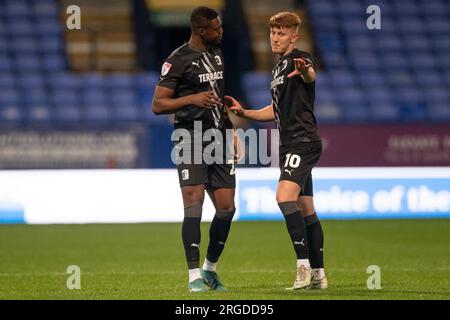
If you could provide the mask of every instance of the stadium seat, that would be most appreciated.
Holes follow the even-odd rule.
[[[427,117],[433,121],[436,122],[449,122],[450,120],[450,104],[446,103],[447,104],[442,104],[432,105],[427,108]]]
[[[111,118],[111,113],[110,109],[103,105],[91,105],[93,106],[85,107],[83,115],[83,119],[89,122],[102,122],[100,123],[108,122]]]
[[[40,89],[45,87],[46,85],[45,79],[42,77],[41,73],[36,72],[32,73],[28,72],[27,73],[19,74],[17,78],[18,82],[18,85],[26,92],[32,89]]]
[[[51,94],[51,99],[53,103],[56,108],[60,108],[65,106],[68,105],[80,105],[79,96],[76,90],[68,88],[56,88]]]
[[[10,71],[12,68],[12,63],[8,55],[4,54],[0,54],[0,72]]]
[[[342,109],[338,104],[330,102],[331,103],[320,103],[316,104],[315,108],[315,112],[317,119],[318,123],[335,123],[341,121],[343,117],[343,113]]]
[[[73,105],[67,104],[56,108],[54,111],[54,116],[56,120],[60,123],[66,124],[67,123],[77,123],[81,121],[82,115],[82,110],[78,107]]]
[[[14,76],[13,75],[13,74],[5,72],[6,73],[0,73],[0,90],[5,89],[11,90],[15,88],[16,84],[16,81]]]
[[[52,115],[53,113],[50,107],[46,105],[35,105],[37,106],[32,106],[28,108],[27,115],[27,121],[31,123],[47,123],[51,121],[52,119]]]
[[[27,72],[32,71],[39,71],[41,68],[41,62],[38,56],[33,54],[19,54],[21,55],[17,55],[16,59],[14,61],[14,66],[16,70]]]
[[[380,72],[374,71],[368,73],[364,70],[362,70],[362,71],[358,73],[357,78],[358,82],[360,83],[362,87],[368,87],[381,86],[385,85],[386,82],[384,77]]]
[[[102,91],[100,90],[86,89],[82,91],[82,98],[84,106],[88,107],[93,106],[102,106],[107,105],[107,103],[106,94]]]
[[[16,36],[20,36],[25,35],[25,36],[32,35],[34,30],[32,23],[27,19],[20,18],[22,19],[15,19],[6,24],[6,29],[8,34],[12,34]]]
[[[329,73],[330,83],[335,87],[346,87],[353,86],[355,83],[354,76],[355,78],[354,74],[348,71],[342,70],[337,70],[335,71],[330,71]]]
[[[103,88],[105,84],[105,80],[103,76],[99,74],[95,73],[89,73],[87,74],[83,74],[80,79],[81,83],[82,86],[86,88],[95,88],[99,89]]]
[[[79,78],[75,75],[69,73],[61,72],[57,72],[59,73],[54,73],[49,76],[48,82],[51,87],[55,90],[64,89],[62,88],[74,89],[78,88],[80,82]]]
[[[252,72],[248,72],[243,75],[242,80],[243,85],[245,89],[249,92],[253,91],[255,89],[264,89],[268,90],[270,87],[270,83],[272,79],[270,73]]]
[[[141,113],[139,112],[139,108],[135,105],[127,105],[123,104],[121,105],[116,105],[112,106],[112,117],[114,121],[136,121],[140,119],[141,119]]]
[[[5,106],[1,104],[1,100],[0,103],[0,121],[1,123],[14,124],[18,124],[24,121],[24,112],[21,108],[16,105],[9,105]]]
[[[400,119],[400,110],[394,104],[387,102],[371,102],[369,105],[371,119],[382,122],[398,122]]]
[[[25,94],[23,95],[24,103],[25,105],[29,107],[35,105],[50,105],[51,103],[49,100],[48,96],[47,91],[41,88],[30,88],[25,91]]]
[[[13,89],[1,89],[0,92],[0,105],[7,105],[5,106],[12,105],[20,105],[20,100],[19,95],[17,91]]]
[[[130,75],[126,74],[114,74],[106,77],[105,78],[105,86],[114,91],[117,89],[129,88],[134,87],[135,81],[134,77]]]
[[[15,54],[28,54],[28,53],[32,54],[37,53],[37,44],[34,38],[32,37],[17,37],[12,39],[11,44],[11,49],[13,50]]]

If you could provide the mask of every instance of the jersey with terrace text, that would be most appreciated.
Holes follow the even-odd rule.
[[[280,138],[280,144],[284,145],[297,142],[308,142],[320,140],[316,119],[314,113],[315,86],[315,82],[309,83],[304,82],[301,76],[296,76],[288,79],[288,75],[295,70],[294,58],[303,58],[314,66],[311,56],[308,53],[295,49],[288,54],[281,57],[272,71],[273,79],[271,83],[271,93],[276,125],[279,130]]]
[[[215,94],[223,101],[224,93],[224,68],[222,51],[218,48],[210,48],[204,52],[186,43],[175,50],[165,61],[162,67],[160,80],[157,85],[174,90],[173,98],[181,97],[206,91],[214,90]],[[186,105],[175,113],[175,119],[174,124],[175,128],[182,128],[190,130],[194,130],[194,121],[201,121],[203,130],[214,128],[223,129],[224,115],[225,110],[221,107],[211,108],[203,108],[192,105]]]

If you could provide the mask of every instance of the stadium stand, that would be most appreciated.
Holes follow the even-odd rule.
[[[320,60],[322,69],[319,73],[316,88],[316,106],[319,122],[401,122],[450,121],[450,102],[448,93],[450,73],[450,5],[448,1],[435,0],[431,1],[423,0],[370,1],[362,0],[308,0],[306,8],[316,47],[316,57]],[[244,76],[249,80],[243,82],[249,95],[249,105],[256,106],[266,105],[261,101],[271,101],[266,92],[269,86],[268,75],[260,75],[254,73]],[[366,26],[366,7],[375,3],[381,8],[381,30],[369,30]]]

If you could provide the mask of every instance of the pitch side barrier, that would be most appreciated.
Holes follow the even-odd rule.
[[[173,169],[156,170],[140,169],[114,170],[16,170],[0,171],[0,223],[58,224],[83,223],[132,223],[155,222],[181,222],[183,218],[182,201],[178,183],[177,172]],[[450,218],[450,167],[404,167],[326,168],[321,167],[313,169],[315,207],[320,219],[385,219]],[[236,168],[237,181],[236,200],[237,209],[236,220],[283,220],[275,199],[275,195],[279,173],[279,168],[259,168],[253,169]],[[204,221],[211,221],[215,211],[210,200],[206,197],[204,208]]]

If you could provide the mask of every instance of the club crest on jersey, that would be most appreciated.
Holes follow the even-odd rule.
[[[222,61],[220,57],[221,56],[216,55],[215,58],[217,65],[222,65]]]
[[[171,64],[167,62],[165,62],[162,66],[161,72],[161,76],[166,76],[169,71],[172,65],[173,64]]]

